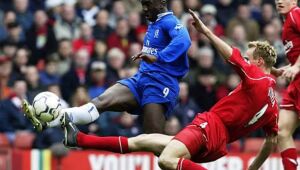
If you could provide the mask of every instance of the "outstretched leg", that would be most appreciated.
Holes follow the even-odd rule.
[[[280,111],[278,125],[279,123],[278,142],[278,147],[281,154],[284,169],[289,170],[296,170],[297,168],[297,153],[293,139],[293,134],[295,130],[299,125],[300,121],[299,122],[298,116],[294,111],[286,110],[285,111],[284,109]]]
[[[90,102],[86,104],[79,107],[76,107],[64,109],[61,110],[58,117],[54,121],[47,123],[43,123],[38,120],[35,116],[34,110],[33,110],[31,105],[25,100],[23,101],[22,108],[26,116],[32,123],[37,130],[40,131],[47,127],[53,127],[60,126],[60,121],[64,113],[68,113],[75,124],[87,124],[96,120],[99,116],[99,114],[105,111],[124,111],[131,110],[139,105],[138,104],[134,96],[128,87],[118,83],[107,89],[104,93],[99,96],[95,98]]]
[[[128,138],[128,141],[129,151],[132,152],[142,151],[151,152],[157,156],[159,156],[164,149],[171,140],[172,140],[173,136],[171,136],[160,134],[142,134],[136,137]]]
[[[167,145],[161,154],[159,158],[159,165],[162,169],[167,170],[207,170],[200,165],[191,161],[191,157],[197,155],[203,146],[204,147],[205,140],[203,139],[203,135],[201,131],[200,132],[199,127],[194,126],[191,126],[187,127],[177,134],[175,138]]]
[[[97,119],[102,112],[107,111],[126,111],[137,107],[138,105],[136,101],[134,96],[128,87],[118,83],[116,83],[116,84],[106,90],[104,93],[97,97],[93,99],[92,100],[91,102],[86,104],[79,107],[68,108],[61,111],[60,117],[52,122],[49,123],[49,127],[53,127],[61,125],[60,124],[59,120],[65,112],[68,113],[72,121],[76,124],[87,124]]]
[[[104,137],[89,135],[80,132],[77,128],[75,124],[71,122],[69,117],[66,113],[63,120],[65,125],[64,131],[65,129],[65,135],[64,144],[71,147],[91,148],[96,149],[114,152],[117,153],[126,153],[131,152],[144,151],[151,152],[158,156],[169,142],[174,137],[160,134],[144,134],[134,137],[130,138],[118,136],[119,137]]]

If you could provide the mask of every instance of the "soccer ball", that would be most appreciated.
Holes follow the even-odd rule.
[[[42,92],[35,96],[35,97],[32,104],[35,111],[36,118],[43,122],[48,122],[52,121],[57,118],[60,110],[61,110],[61,106],[60,99],[58,96],[51,92]]]

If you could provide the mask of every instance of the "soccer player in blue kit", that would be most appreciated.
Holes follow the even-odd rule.
[[[179,21],[167,7],[167,0],[141,0],[142,8],[146,19],[150,21],[144,40],[142,52],[132,57],[133,60],[141,59],[140,67],[137,73],[132,77],[118,81],[116,84],[107,89],[104,93],[93,99],[88,103],[79,107],[67,108],[60,111],[58,118],[51,122],[47,123],[40,122],[34,115],[34,111],[27,101],[23,101],[23,108],[25,115],[33,124],[35,128],[39,131],[47,127],[59,126],[65,112],[67,112],[73,123],[78,124],[87,124],[97,119],[102,112],[107,111],[127,111],[133,114],[138,114],[142,113],[143,119],[143,127],[144,133],[163,133],[165,121],[170,115],[176,103],[179,91],[178,81],[188,72],[189,67],[188,62],[187,51],[190,47],[191,41],[187,30]]]

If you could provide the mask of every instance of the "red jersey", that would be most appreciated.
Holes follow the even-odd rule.
[[[296,61],[298,57],[300,54],[300,8],[298,7],[294,7],[285,15],[285,19],[282,30],[282,40],[285,48],[285,52],[288,58],[289,62],[293,65]]]
[[[86,49],[88,52],[91,57],[94,51],[94,48],[96,41],[93,39],[86,41],[81,38],[77,39],[76,38],[73,42],[73,51],[76,52],[81,49]]]
[[[254,65],[250,64],[244,60],[240,53],[238,49],[234,48],[232,56],[230,58],[229,63],[231,63],[241,78],[241,82],[236,89],[232,91],[229,95],[223,98],[212,107],[209,111],[214,113],[221,119],[228,131],[228,142],[234,141],[247,134],[260,128],[263,128],[267,135],[273,133],[277,134],[278,128],[277,123],[278,111],[279,111],[277,103],[274,92],[274,88],[276,83],[272,76],[267,74],[263,73],[261,69]]]

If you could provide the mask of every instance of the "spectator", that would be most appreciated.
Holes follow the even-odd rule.
[[[107,55],[107,47],[106,43],[100,40],[98,42],[97,40],[94,48],[95,50],[95,54],[94,59],[101,61],[104,61],[106,59]]]
[[[131,42],[131,40],[129,36],[129,32],[130,30],[128,22],[126,19],[121,19],[117,21],[116,31],[109,35],[109,36],[107,41],[108,49],[110,49],[115,47],[121,49],[126,55],[128,54],[128,50]]]
[[[262,0],[250,0],[248,4],[249,4],[249,8],[251,16],[251,19],[252,17],[255,21],[256,19],[256,22],[260,22],[262,18],[262,7],[261,9],[262,4]]]
[[[6,114],[7,114],[5,119],[4,120],[0,119],[3,121],[6,121],[5,125],[7,125],[7,121],[11,124],[6,127],[6,132],[15,132],[15,130],[28,129],[32,129],[32,127],[28,120],[24,117],[22,112],[21,109],[21,100],[27,98],[26,94],[27,92],[27,86],[25,81],[23,80],[17,80],[14,82],[13,89],[13,94],[10,95],[7,99],[3,101],[3,106],[1,110]],[[1,122],[0,124],[3,125],[4,122]]]
[[[123,0],[117,0],[113,2],[113,6],[111,14],[110,12],[109,25],[113,28],[115,28],[117,24],[117,21],[123,18],[127,18],[128,15],[127,14],[128,11],[126,11],[125,6]]]
[[[220,61],[215,59],[215,55],[213,50],[209,47],[200,47],[196,54],[196,61],[197,65],[196,69],[192,69],[189,74],[190,80],[188,81],[192,84],[194,84],[196,80],[194,78],[197,73],[199,69],[212,69],[216,71],[214,73],[218,76],[218,80],[221,82],[223,81],[223,77],[221,73],[217,72],[219,71],[223,73],[224,75],[227,71],[226,70],[222,70],[220,66],[218,67],[215,66],[215,61],[222,62]]]
[[[37,64],[39,60],[43,59],[43,61],[46,57],[46,56],[52,53],[56,50],[57,46],[57,44],[56,40],[52,26],[48,22],[48,18],[46,14],[43,10],[37,10],[34,15],[34,23],[31,28],[30,28],[26,34],[26,43],[32,53],[32,57],[30,63],[35,65],[36,64]]]
[[[180,121],[180,125],[183,127],[184,127],[193,120],[196,114],[197,113],[202,112],[202,111],[195,102],[191,97],[190,99],[189,89],[188,84],[185,82],[180,82],[179,85],[180,89],[179,94],[179,101],[175,108],[174,109],[174,114],[178,119]]]
[[[145,35],[147,31],[147,26],[141,25],[139,26],[135,29],[135,34],[131,40],[135,41],[141,44],[142,46],[143,44]]]
[[[249,6],[245,4],[240,4],[238,7],[236,17],[232,18],[229,22],[226,28],[226,35],[229,36],[233,34],[234,33],[233,28],[237,25],[242,25],[244,28],[246,32],[247,40],[252,41],[257,40],[259,37],[260,29],[258,24],[255,20],[251,19],[250,10],[249,11]]]
[[[51,84],[58,84],[60,79],[60,77],[57,70],[59,59],[54,57],[49,56],[46,60],[45,70],[40,72],[39,77],[40,77],[40,81],[42,86],[47,86]]]
[[[141,2],[139,2],[135,0],[123,0],[125,6],[125,10],[127,11],[131,11],[139,13],[142,11],[142,7],[140,3]]]
[[[60,17],[62,10],[63,0],[46,0],[45,4],[48,15],[50,20],[53,22],[56,20],[60,19]]]
[[[187,13],[184,12],[184,8],[183,1],[181,0],[174,0],[170,1],[170,8],[173,12],[175,16],[179,19],[184,26],[189,27],[188,22],[191,18],[191,16]]]
[[[146,32],[147,28],[147,26],[141,24],[141,20],[140,15],[139,13],[135,11],[131,11],[128,16],[128,21],[130,29],[129,34],[129,38],[130,36],[133,41],[138,41],[138,34],[142,32],[137,32],[140,31],[144,31],[144,33]],[[143,30],[137,30],[139,29],[145,29]],[[142,41],[141,41],[139,42],[144,42]],[[142,38],[144,38],[143,36]]]
[[[112,1],[110,0],[100,0],[102,1],[97,1],[97,3],[101,10],[102,9],[107,9],[108,10],[112,8]]]
[[[108,87],[108,85],[106,81],[106,65],[104,62],[98,61],[96,61],[91,64],[90,83],[89,87],[88,88],[88,93],[90,98],[94,98],[98,96],[104,92]]]
[[[80,36],[79,38],[74,40],[73,43],[73,51],[75,52],[81,49],[86,49],[91,57],[94,51],[94,47],[96,42],[93,36],[92,32],[92,28],[86,23],[82,23],[80,27]]]
[[[92,27],[93,26],[95,25],[95,19],[94,19],[96,14],[98,13],[99,9],[99,7],[95,5],[94,0],[79,0],[79,14],[83,19],[84,22],[88,23],[88,25]]]
[[[212,68],[214,63],[213,64],[214,60],[214,54],[213,50],[209,47],[201,47],[203,48],[199,48],[197,55],[198,68],[203,69],[208,69]]]
[[[4,56],[0,56],[0,89],[0,100],[6,99],[8,97],[12,94],[12,90],[8,85],[8,81],[9,81],[12,69],[12,63],[10,59],[10,58]]]
[[[202,4],[213,4],[213,5],[217,4],[218,0],[202,0],[202,2],[201,0]]]
[[[239,76],[235,73],[230,73],[228,76],[226,82],[225,80],[225,84],[219,86],[216,91],[216,97],[217,101],[228,95],[232,90],[236,88],[240,81],[240,80]]]
[[[285,53],[284,46],[281,40],[280,33],[276,32],[276,30],[272,24],[267,24],[264,28],[263,33],[265,41],[266,40],[276,49],[277,55],[277,63],[283,63],[285,59]]]
[[[74,93],[71,98],[71,107],[78,107],[88,102],[89,100],[90,102],[90,98],[89,96],[86,88],[82,86],[80,86],[75,89]]]
[[[199,11],[200,9],[201,4],[200,1],[196,0],[185,0],[184,3],[185,9],[191,9],[195,11]]]
[[[175,135],[181,130],[181,125],[177,117],[173,116],[167,120],[165,126],[165,134],[168,135],[174,136]]]
[[[29,51],[25,48],[19,48],[16,53],[16,54],[13,59],[13,69],[10,78],[10,84],[12,84],[11,82],[22,78],[24,77],[26,71],[29,58]]]
[[[25,81],[23,80],[17,80],[14,82],[13,89],[14,93],[10,96],[10,99],[12,99],[12,101],[18,108],[20,112],[21,106],[21,101],[22,99],[26,99],[27,97],[27,85]],[[21,116],[24,114],[19,115]],[[16,97],[18,98],[15,98]]]
[[[69,39],[61,39],[58,43],[58,49],[57,53],[52,54],[53,57],[55,57],[59,58],[58,68],[57,69],[58,73],[60,76],[64,74],[68,71],[69,71],[72,61],[73,55],[72,47],[71,42]]]
[[[21,25],[23,30],[26,31],[30,28],[33,22],[33,16],[31,12],[29,10],[29,0],[13,0],[13,6],[16,13],[18,23]]]
[[[202,20],[204,23],[206,25],[212,30],[214,34],[220,37],[224,36],[224,29],[222,25],[218,24],[218,23],[215,17],[217,12],[217,10],[215,6],[210,4],[206,4],[201,8]]]
[[[16,19],[16,14],[12,11],[9,11],[5,12],[5,13],[3,17],[3,22],[1,26],[0,24],[0,42],[5,41],[3,40],[7,39],[8,35],[8,24],[10,23],[17,22]]]
[[[110,133],[113,134],[118,134],[127,136],[131,137],[139,135],[141,132],[141,127],[137,124],[135,120],[136,120],[136,116],[128,114],[129,113],[124,112],[118,117],[117,117],[115,121],[117,121],[111,126]]]
[[[113,48],[108,51],[107,63],[108,63],[107,73],[107,77],[109,85],[116,83],[116,81],[120,80],[120,73],[124,65],[125,59],[125,55],[120,49],[116,48]]]
[[[278,18],[273,18],[270,23],[271,23],[275,31],[279,34],[281,34],[282,28],[282,23],[280,19]]]
[[[170,3],[170,8],[173,12],[176,17],[180,20],[181,20],[184,14],[183,1],[181,0],[172,0]]]
[[[65,38],[73,40],[74,39],[79,38],[80,34],[80,25],[81,21],[80,18],[77,17],[75,13],[74,6],[68,5],[64,5],[62,9],[62,11],[61,18],[57,20],[54,26],[54,30],[57,41],[58,40]]]
[[[190,69],[190,70],[187,77],[186,76],[187,81],[191,84],[195,84],[196,83],[196,79],[195,78],[197,74],[199,69],[209,69],[213,68],[214,60],[214,54],[213,50],[209,47],[200,47],[202,48],[197,48],[193,55],[194,59],[193,61],[195,65],[194,68]]]
[[[218,3],[216,4],[217,12],[217,19],[220,23],[222,25],[225,27],[226,27],[229,21],[230,20],[235,16],[236,12],[236,1],[230,0],[218,0]]]
[[[73,66],[72,66],[70,70],[62,76],[60,84],[61,89],[63,98],[64,99],[67,101],[70,101],[72,94],[74,94],[75,90],[81,85],[84,85],[87,81],[87,75],[88,75],[87,71],[87,67],[90,60],[90,57],[88,52],[84,49],[80,49],[75,53]]]
[[[96,16],[96,24],[93,28],[93,35],[97,40],[106,41],[108,36],[113,32],[113,30],[108,24],[108,20],[109,14],[107,10],[101,10]]]
[[[43,91],[45,91],[44,90],[41,84],[39,74],[37,68],[34,66],[28,66],[25,73],[25,79],[28,85],[28,101],[31,102],[32,102],[34,97],[39,93]]]
[[[229,41],[230,41],[229,43],[233,46],[235,46],[240,49],[241,53],[244,54],[245,54],[247,47],[247,34],[244,26],[242,25],[235,25],[230,29],[232,29],[231,34],[232,35],[228,35],[229,37]]]
[[[197,105],[205,111],[208,111],[213,105],[216,101],[216,92],[215,88],[217,80],[214,72],[213,69],[200,69],[202,70],[198,70],[198,72],[196,76],[196,84],[191,86],[190,91],[191,96],[195,101]]]
[[[2,50],[3,54],[7,57],[11,59],[15,56],[17,50],[19,45],[17,43],[10,41],[4,41],[3,43]]]
[[[262,30],[265,26],[266,25],[272,22],[272,20],[275,16],[276,14],[274,10],[274,8],[272,4],[266,3],[267,4],[263,4],[261,13],[262,17],[260,21],[259,22],[261,30]]]
[[[26,98],[26,93],[27,89],[25,81],[21,80],[18,80],[14,82],[13,89],[14,93],[6,99],[0,102],[0,132],[5,132],[11,142],[13,141],[15,137],[15,133],[17,130],[26,129],[32,129],[30,124],[21,111],[21,100],[25,98]]]
[[[4,43],[4,44],[8,42],[15,43],[18,47],[19,45],[19,47],[24,45],[25,38],[22,32],[23,31],[19,24],[16,22],[10,22],[12,23],[8,23],[7,26],[8,31],[8,35],[3,43]]]

